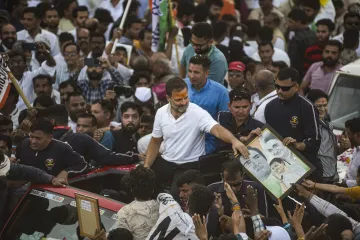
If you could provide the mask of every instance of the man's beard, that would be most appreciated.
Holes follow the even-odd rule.
[[[194,49],[195,53],[198,54],[203,55],[207,54],[210,50],[210,48],[205,48],[207,49]]]
[[[323,61],[324,65],[329,67],[333,67],[334,66],[338,63],[338,59],[334,60],[329,58],[324,58]]]
[[[189,103],[185,104],[187,105],[178,106],[174,105],[171,103],[171,106],[174,111],[178,113],[185,113],[189,105]]]
[[[16,39],[14,38],[7,38],[2,40],[3,45],[7,46],[5,47],[8,48],[10,50],[11,50],[13,45],[16,41]]]
[[[124,129],[125,131],[133,133],[137,131],[138,129],[139,128],[134,125],[136,124],[130,123],[126,125],[124,125]]]

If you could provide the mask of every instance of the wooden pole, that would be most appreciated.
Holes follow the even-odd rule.
[[[131,4],[132,2],[132,0],[128,0],[126,7],[121,20],[119,27],[120,30],[123,30],[123,25],[124,27],[125,20],[127,17],[128,12]],[[111,53],[112,55],[115,52],[116,46],[119,39],[115,39]]]
[[[17,91],[23,100],[27,108],[31,108],[32,107],[30,103],[23,92],[18,83],[16,79],[12,73],[10,72],[8,72],[9,79],[13,82],[12,83],[15,87]]]
[[[178,70],[180,74],[180,61],[178,48],[178,44],[177,37],[175,37],[175,42],[174,40],[175,45],[176,57],[178,66]],[[168,0],[169,9],[172,25],[173,28],[175,25],[175,21],[173,16],[172,7],[172,0]]]

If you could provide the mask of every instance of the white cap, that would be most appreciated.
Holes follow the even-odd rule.
[[[271,232],[271,237],[270,235],[269,240],[291,240],[291,239],[288,233],[284,228],[277,226],[266,226],[266,229]]]
[[[45,44],[50,50],[51,48],[51,43],[49,39],[44,35],[42,34],[38,34],[35,38],[35,42],[41,42]]]

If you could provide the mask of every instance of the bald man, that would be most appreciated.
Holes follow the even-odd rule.
[[[261,70],[255,74],[255,87],[259,96],[259,101],[257,104],[256,109],[253,115],[254,119],[255,119],[265,124],[266,122],[264,114],[265,108],[268,103],[274,99],[277,98],[277,95],[274,84],[275,80],[275,76],[274,75],[271,71],[267,70]]]

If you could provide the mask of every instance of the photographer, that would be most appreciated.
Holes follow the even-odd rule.
[[[119,72],[115,68],[111,66],[110,62],[105,58],[101,57],[98,59],[93,59],[89,58],[85,59],[85,64],[87,68],[86,71],[88,79],[78,79],[78,85],[81,90],[84,97],[87,103],[91,103],[97,100],[100,100],[104,98],[107,90],[112,89],[114,85],[121,84],[122,82],[122,78]],[[110,73],[110,77],[108,74],[105,73]]]

